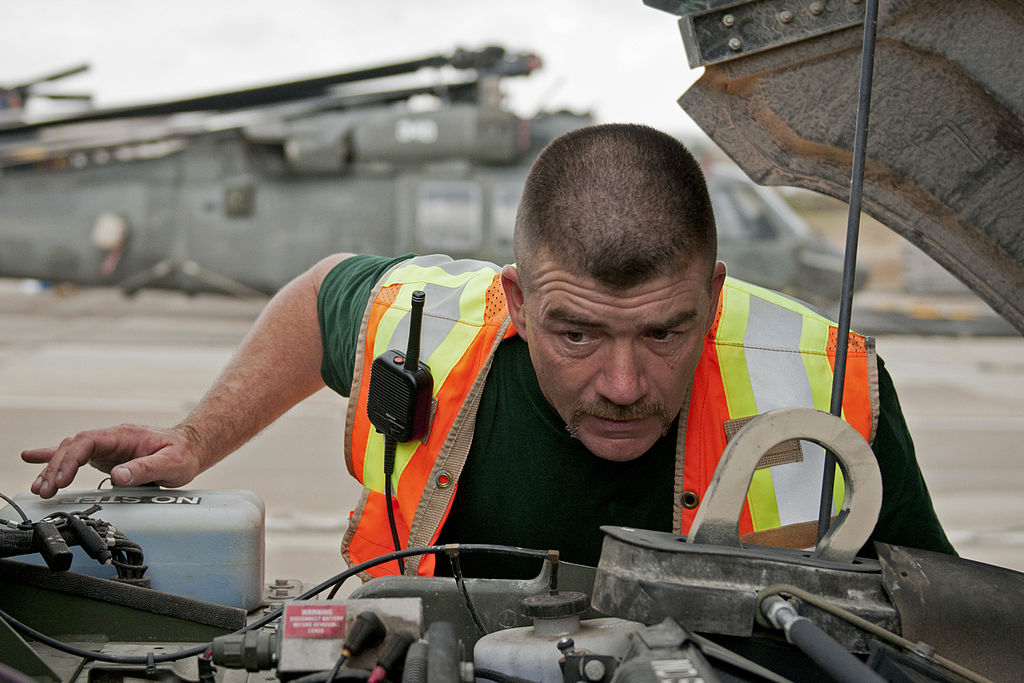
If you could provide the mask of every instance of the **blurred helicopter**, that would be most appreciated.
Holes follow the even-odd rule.
[[[91,104],[92,98],[90,94],[78,94],[47,92],[36,90],[35,86],[40,84],[65,78],[85,71],[89,68],[87,64],[81,64],[73,67],[36,77],[20,84],[12,86],[6,86],[0,85],[0,130],[10,125],[20,123],[22,112],[26,103],[30,97],[43,98],[53,100],[63,100],[83,102],[87,105]]]
[[[0,119],[0,276],[118,287],[130,294],[147,286],[245,295],[271,293],[324,255],[338,251],[385,254],[440,252],[501,262],[511,262],[514,217],[525,174],[537,153],[554,137],[591,121],[590,116],[557,111],[522,119],[502,105],[501,78],[528,75],[542,64],[537,56],[490,46],[478,51],[465,50],[304,80],[180,100],[78,112],[44,120]],[[735,173],[717,173],[708,165],[712,194],[722,226],[721,250],[734,275],[820,303],[837,297],[842,252],[811,232],[778,198]],[[79,67],[3,91],[13,103],[35,93],[29,86],[83,70]]]

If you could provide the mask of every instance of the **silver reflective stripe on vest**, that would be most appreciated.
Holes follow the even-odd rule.
[[[424,315],[433,315],[437,318],[421,330],[421,359],[429,358],[445,339],[454,327],[459,317],[462,290],[438,285],[426,284],[422,288],[425,293]],[[453,261],[447,256],[435,254],[434,255],[418,256],[398,264],[391,272],[399,271],[412,265],[426,268],[438,266],[453,276],[495,266],[479,261]],[[411,315],[407,311],[387,338],[378,337],[376,345],[382,352],[392,348],[406,348]]]
[[[424,315],[431,316],[431,325],[421,327],[420,344],[421,360],[429,358],[439,347],[454,327],[458,318],[461,290],[454,290],[448,287],[426,284],[422,288],[425,294]],[[411,317],[407,311],[403,316],[388,339],[378,341],[378,347],[382,344],[388,349],[406,350]]]
[[[758,414],[786,407],[815,407],[812,393],[803,358],[799,352],[805,318],[800,313],[786,309],[753,295],[750,297],[748,321],[744,336],[745,353],[752,391]],[[779,465],[767,469],[773,483],[780,524],[785,525],[813,519],[817,516],[821,476],[825,455],[824,448],[809,442],[800,442],[804,461]]]

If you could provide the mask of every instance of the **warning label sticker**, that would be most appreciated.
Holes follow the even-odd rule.
[[[300,604],[295,603],[285,606],[285,621],[284,638],[343,638],[345,633],[345,605],[339,604],[330,605]]]

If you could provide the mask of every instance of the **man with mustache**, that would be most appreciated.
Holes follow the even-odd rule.
[[[345,449],[348,468],[365,486],[342,545],[347,561],[359,563],[393,549],[385,505],[390,492],[402,547],[449,542],[490,542],[561,550],[566,561],[597,564],[603,523],[687,533],[731,431],[746,418],[791,404],[827,409],[837,326],[781,295],[729,279],[716,256],[716,235],[708,192],[699,165],[679,141],[644,126],[616,124],[577,129],[552,142],[531,168],[517,214],[514,242],[516,265],[503,266],[431,256],[388,258],[348,254],[329,257],[288,285],[273,299],[222,376],[185,421],[170,430],[125,426],[79,434],[54,448],[25,451],[24,460],[48,463],[31,490],[50,498],[87,462],[110,472],[115,483],[181,486],[225,456],[324,383],[350,398]],[[872,539],[953,553],[933,511],[891,383],[875,354],[871,340],[852,335],[843,416],[874,445],[885,487],[882,512]],[[421,353],[434,378],[431,426],[422,440],[398,445],[392,492],[383,485],[384,442],[365,414],[371,362],[386,349],[404,348],[413,290],[427,292]],[[802,448],[766,465],[756,472],[740,524],[748,539],[772,542],[774,529],[809,529],[817,510],[823,458],[819,448]],[[433,557],[409,559],[406,573],[432,574]],[[469,573],[508,575],[504,559],[494,566],[470,568]]]

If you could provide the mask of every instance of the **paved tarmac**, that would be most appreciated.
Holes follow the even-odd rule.
[[[124,422],[172,425],[192,407],[225,363],[265,302],[147,291],[130,300],[111,290],[25,292],[22,282],[0,280],[0,452],[7,462],[0,468],[0,491],[10,495],[26,491],[39,467],[22,463],[18,455],[25,448],[52,445],[80,430]],[[1017,336],[900,336],[886,334],[878,338],[878,347],[896,383],[938,513],[953,542],[964,557],[1024,571],[1024,461],[1024,342]],[[337,547],[360,489],[346,474],[341,453],[346,400],[325,390],[305,401],[223,463],[198,478],[189,488],[250,489],[265,499],[267,514],[266,579],[293,578],[312,584],[342,569]],[[74,488],[94,488],[104,476],[92,469],[81,474]]]

